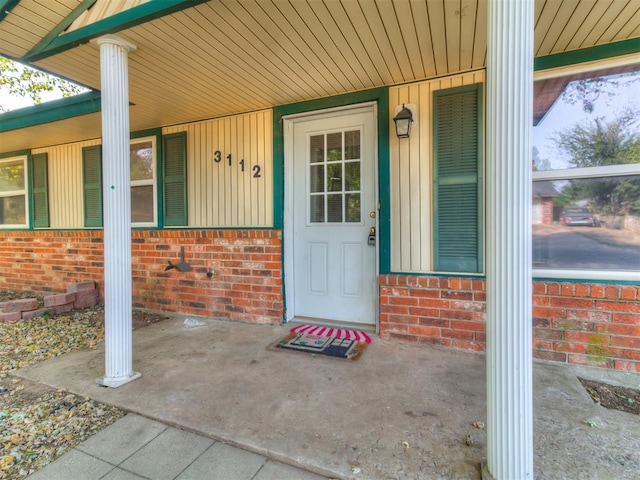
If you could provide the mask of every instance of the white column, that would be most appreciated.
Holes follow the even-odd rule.
[[[118,387],[141,376],[140,374],[132,370],[132,284],[131,261],[130,187],[128,68],[128,52],[135,50],[135,46],[118,37],[108,35],[95,40],[100,49],[102,132],[102,149],[104,248],[105,318],[105,376],[96,380],[101,386]]]
[[[487,464],[483,466],[483,479],[508,480],[533,479],[532,346],[531,210],[531,146],[533,79],[533,30],[534,0],[488,0],[487,33],[487,159],[487,355]]]

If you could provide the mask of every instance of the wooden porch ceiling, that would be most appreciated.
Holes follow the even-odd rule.
[[[484,67],[486,58],[486,0],[211,0],[204,3],[179,5],[182,9],[121,30],[115,27],[110,30],[136,45],[137,49],[129,58],[131,129],[138,130],[249,111],[381,86],[415,81]],[[640,37],[640,0],[535,0],[535,56],[543,56]],[[71,23],[73,11],[90,0],[21,0],[0,23],[0,53],[20,60],[52,33]],[[99,49],[86,40],[100,34],[97,23],[76,26],[75,34],[84,30],[89,34],[80,45],[34,61],[34,65],[95,89],[100,90]],[[49,128],[37,142],[41,145],[71,141]],[[88,123],[82,135],[93,138],[100,135],[99,126]],[[121,5],[135,5],[127,12],[134,12],[146,2],[120,0]]]

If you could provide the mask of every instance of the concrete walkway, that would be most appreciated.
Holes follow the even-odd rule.
[[[129,414],[82,443],[75,449],[31,476],[31,480],[136,480],[140,479],[193,480],[205,479],[214,480],[322,480],[322,477],[241,449],[227,445],[197,434],[171,427],[135,414]]]
[[[180,316],[134,331],[134,368],[142,377],[117,389],[101,388],[93,381],[103,374],[104,354],[102,350],[75,352],[17,371],[20,376],[102,401],[161,423],[150,423],[163,431],[142,444],[124,444],[122,435],[110,429],[127,428],[127,421],[149,422],[130,414],[50,466],[72,473],[63,478],[79,478],[80,466],[74,473],[75,459],[88,455],[114,475],[127,471],[148,478],[172,478],[203,467],[208,473],[189,478],[214,478],[208,472],[229,467],[229,462],[243,468],[251,463],[233,458],[249,455],[262,465],[251,478],[308,479],[308,471],[331,479],[480,479],[480,464],[486,456],[486,430],[473,427],[474,422],[486,422],[485,359],[483,355],[375,339],[359,360],[352,361],[269,348],[289,327],[206,320],[206,326],[186,330]],[[534,461],[536,479],[636,479],[640,466],[640,417],[595,405],[577,380],[577,376],[640,388],[640,375],[535,362],[534,367]],[[164,477],[144,469],[166,464],[169,457],[182,465],[174,471],[162,467]],[[120,456],[102,457],[96,453],[99,448],[121,450]],[[272,474],[273,469],[301,468],[290,477],[283,471]],[[154,447],[162,452],[159,460],[149,460]]]

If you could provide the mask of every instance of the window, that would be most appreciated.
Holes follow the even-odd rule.
[[[621,65],[609,64],[604,68],[584,72],[577,69],[562,76],[539,74],[534,86],[533,171],[533,260],[535,269],[547,270],[536,274],[547,276],[594,276],[614,278],[640,272],[640,100],[637,95],[640,88],[640,64]]]
[[[131,205],[131,224],[136,227],[157,225],[156,150],[156,142],[155,137],[146,137],[139,139],[135,139],[130,142],[130,183]],[[102,160],[101,145],[83,148],[84,219],[86,227],[98,227],[103,225],[102,174]]]
[[[309,148],[309,223],[362,223],[361,208],[361,130],[348,130],[335,132],[311,135],[308,140]]]
[[[26,164],[27,156],[22,157],[14,157],[0,160],[0,227],[28,227],[27,216],[27,185]]]
[[[156,187],[155,189],[156,179],[155,138],[144,139],[132,141],[130,145],[130,170],[131,192],[131,219],[132,225],[141,226],[152,226],[156,225]]]

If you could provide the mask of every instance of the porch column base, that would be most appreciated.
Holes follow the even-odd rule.
[[[96,379],[96,383],[101,386],[115,388],[117,388],[134,380],[142,376],[140,372],[132,372],[130,375],[118,377],[110,377],[104,376]]]

